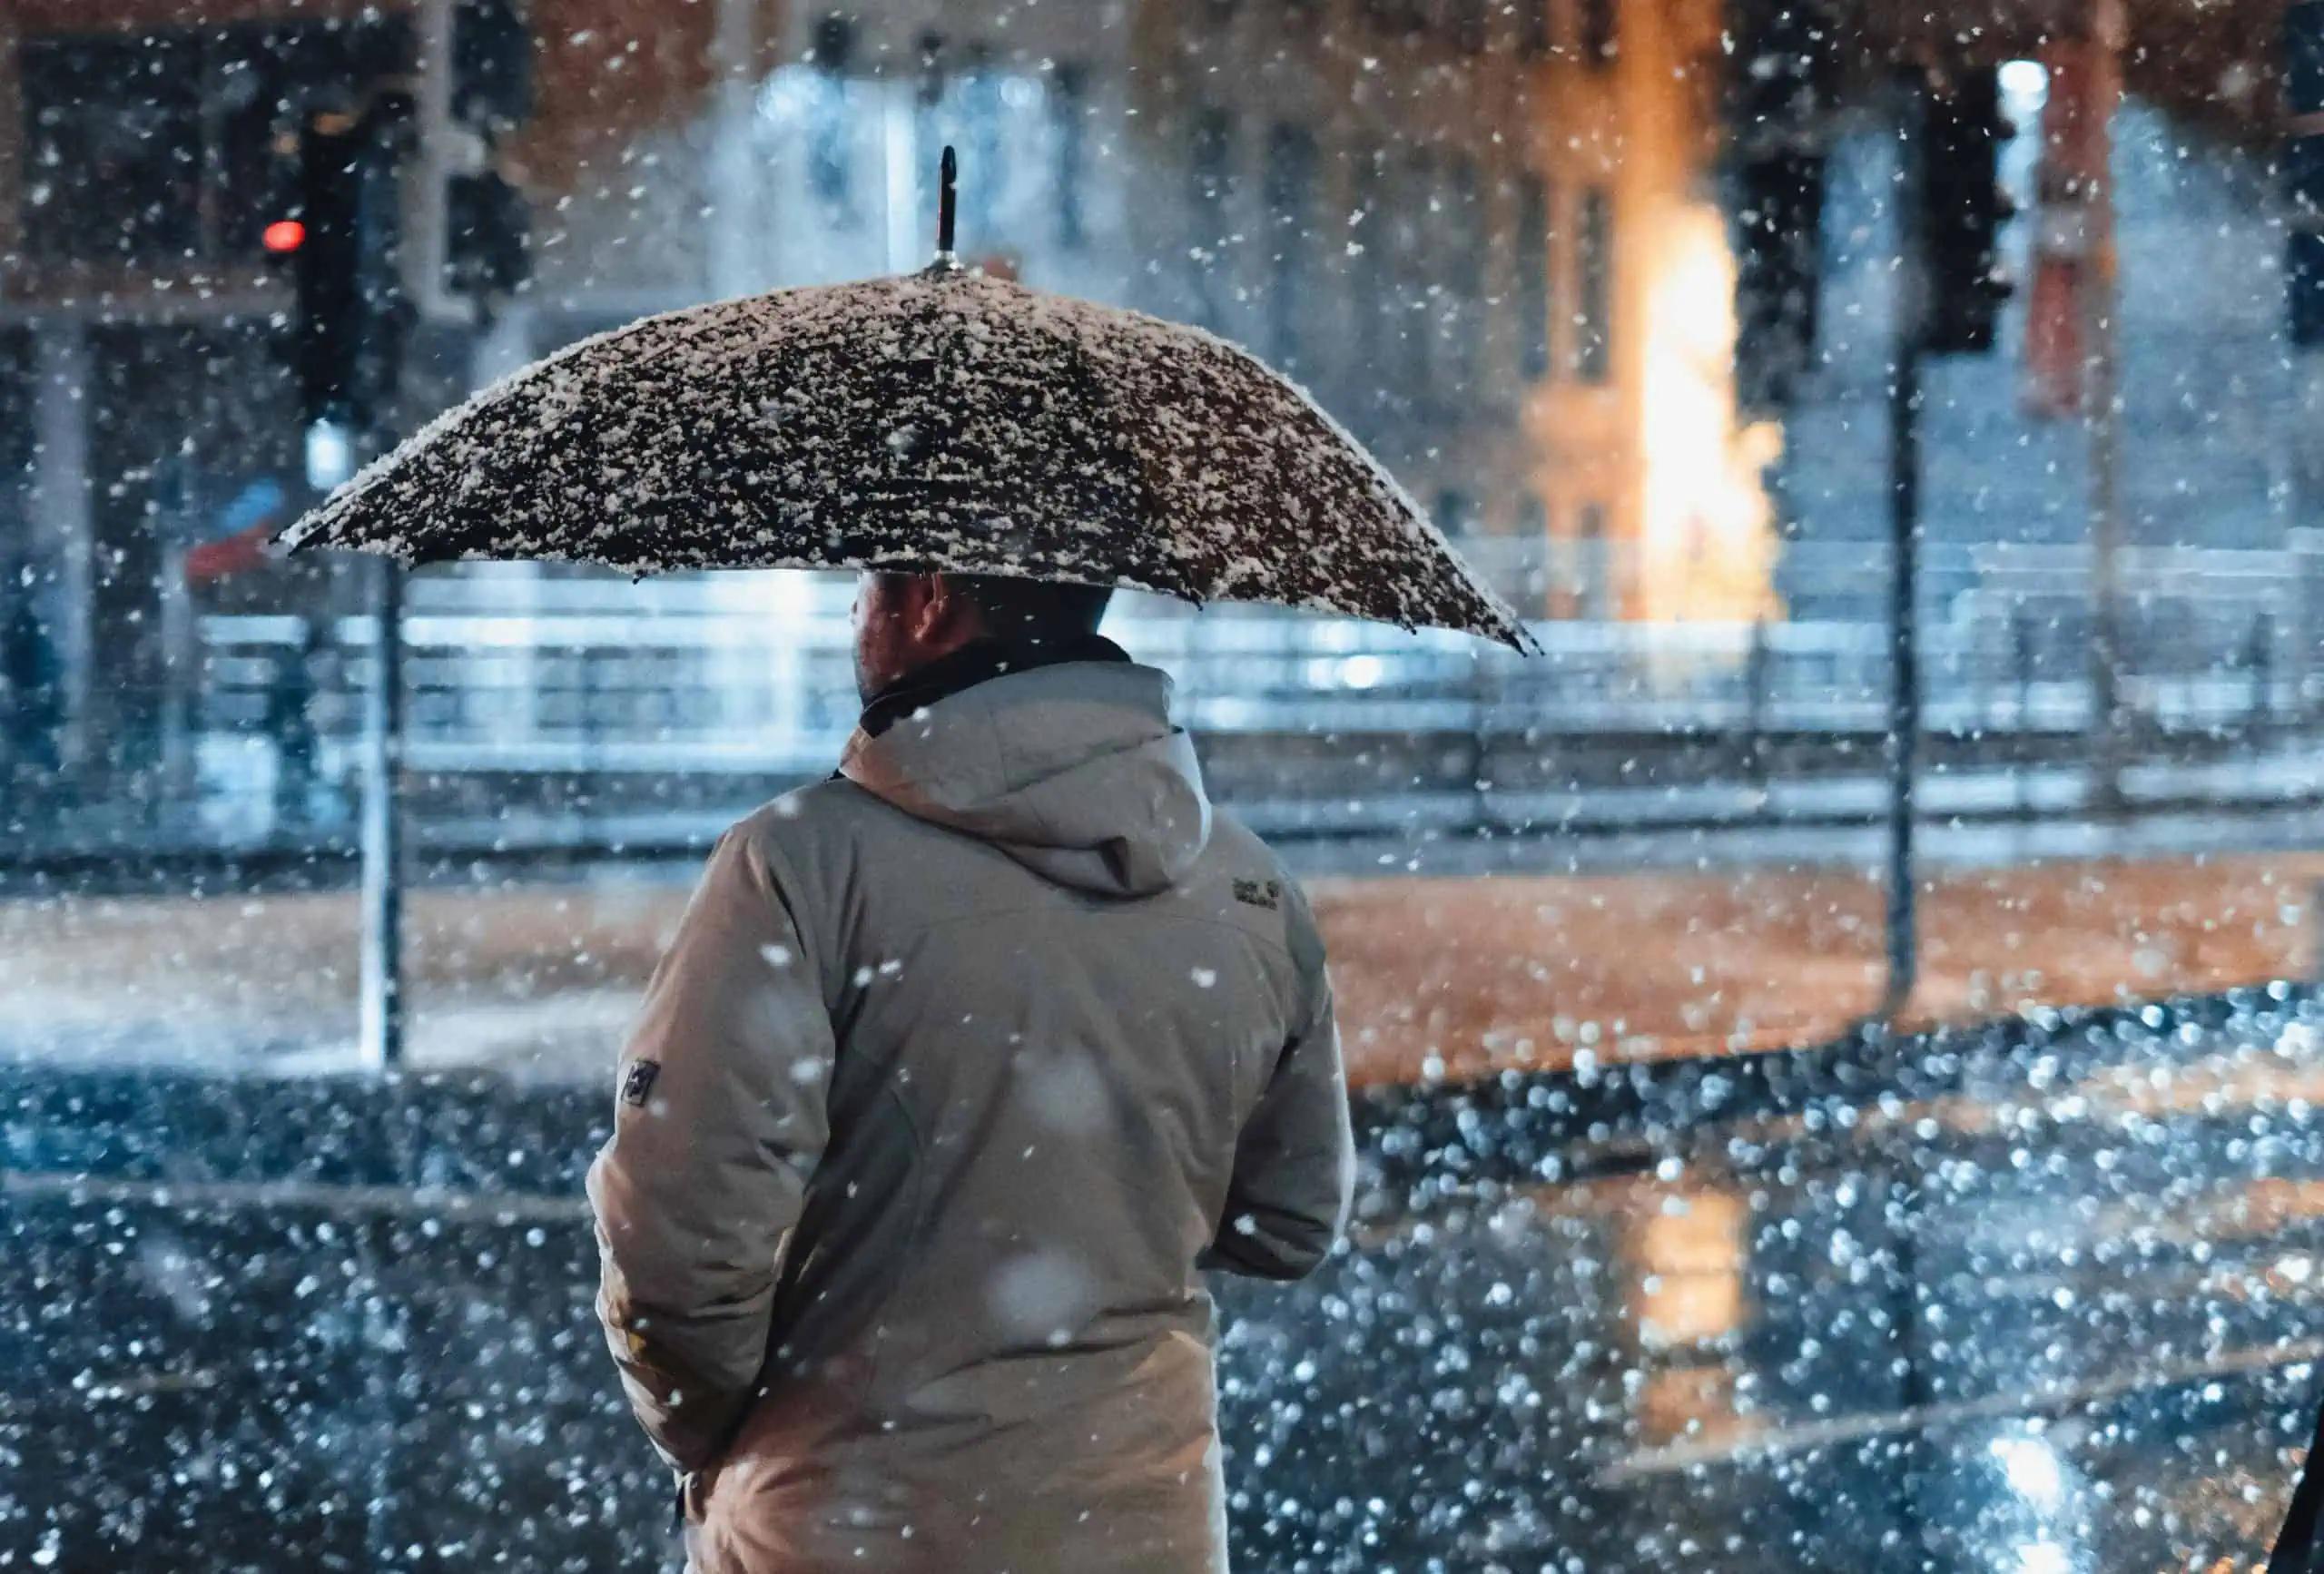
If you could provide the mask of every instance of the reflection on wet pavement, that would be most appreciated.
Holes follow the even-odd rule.
[[[1302,1532],[1274,1546],[1373,1549],[1384,1566],[1489,1568],[1935,1569],[2019,1571],[2243,1567],[2264,1552],[2312,1418],[2324,1192],[2310,1100],[2324,1083],[2309,1028],[2294,1024],[2194,1045],[2163,1037],[2069,1085],[2035,1054],[2009,1095],[1833,1107],[1726,1128],[1640,1174],[1575,1185],[1474,1185],[1415,1217],[1381,1209],[1330,1277],[1236,1326],[1232,1347],[1272,1381],[1242,1380],[1232,1404],[1266,1436],[1247,1459],[1295,1458],[1319,1481],[1352,1456],[1375,1497],[1304,1506]],[[1296,1414],[1264,1413],[1285,1376],[1305,1390]]]
[[[1263,1570],[1962,1569],[2012,1574],[2250,1567],[2279,1516],[2312,1419],[2324,1330],[2324,1156],[2311,1103],[2324,1081],[2312,1005],[2254,995],[2236,1015],[2155,1011],[1936,1041],[1910,1077],[1847,1081],[1718,1120],[1664,1126],[1574,1080],[1502,1084],[1499,1104],[1443,1090],[1374,1119],[1353,1246],[1310,1283],[1285,1290],[1223,1284],[1222,1406],[1240,1566]],[[599,1113],[593,1097],[417,1083],[384,1111],[293,1083],[280,1119],[213,1119],[240,1095],[138,1090],[99,1098],[64,1075],[14,1074],[6,1095],[0,1304],[34,1356],[0,1400],[0,1547],[63,1569],[262,1567],[291,1534],[348,1566],[651,1567],[668,1554],[658,1473],[619,1409],[587,1312],[591,1252],[570,1183]],[[165,1142],[123,1142],[141,1097],[176,1122]]]

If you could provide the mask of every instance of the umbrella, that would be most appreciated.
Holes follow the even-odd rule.
[[[446,560],[530,558],[587,562],[640,574],[692,568],[840,567],[960,572],[1139,587],[1194,600],[1256,601],[1472,632],[1525,649],[1531,642],[1516,615],[1472,574],[1384,467],[1301,389],[1218,337],[1147,316],[1039,292],[960,267],[951,251],[952,162],[948,149],[940,248],[935,264],[916,274],[755,295],[652,317],[569,347],[468,399],[364,471],[282,536],[285,546],[359,548],[417,564]]]

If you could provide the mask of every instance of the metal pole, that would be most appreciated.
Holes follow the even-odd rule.
[[[393,559],[380,558],[372,565],[373,639],[364,704],[360,895],[362,919],[359,1054],[367,1068],[393,1071],[403,1062],[404,1014],[401,913],[405,879],[401,792],[405,739],[401,631],[404,569]],[[384,287],[409,305],[399,227],[386,215],[401,213],[404,173],[411,153],[409,99],[389,92],[375,97],[360,125],[359,161],[349,174],[358,182],[353,219],[359,247],[379,246],[386,265]],[[358,460],[373,458],[390,447],[400,389],[398,379],[409,320],[374,310],[360,325],[380,343],[354,345],[337,393],[347,424],[340,474],[330,477],[331,487],[346,484]],[[314,447],[310,430],[310,480],[320,487]],[[440,35],[430,40],[440,48],[449,42]]]
[[[1768,734],[1771,710],[1772,654],[1768,620],[1763,616],[1754,622],[1747,657],[1746,685],[1748,780],[1763,789],[1767,784],[1772,751]]]
[[[2247,659],[2250,679],[2249,711],[2246,723],[2249,740],[2255,744],[2266,743],[2273,713],[2275,629],[2273,616],[2263,609],[2255,615],[2248,639]]]
[[[404,742],[400,630],[404,574],[399,563],[383,558],[374,563],[374,637],[365,696],[360,889],[362,922],[359,1051],[366,1067],[381,1071],[398,1067],[403,1058],[401,911],[404,870],[399,786]]]
[[[1482,652],[1472,644],[1470,654],[1470,714],[1472,733],[1468,773],[1471,800],[1472,834],[1482,838],[1492,834],[1493,828],[1488,799],[1490,789],[1492,711],[1488,689],[1488,674]]]
[[[2122,94],[2119,61],[2125,30],[2122,0],[2092,0],[2090,67],[2094,76],[2088,103],[2102,122],[2092,133],[2095,169],[2086,210],[2090,233],[2090,267],[2085,304],[2085,325],[2089,345],[2090,494],[2092,557],[2090,672],[2092,699],[2093,808],[2108,814],[2120,812],[2126,743],[2122,677],[2121,564],[2123,528],[2120,506],[2120,378],[2118,350],[2118,269],[2112,169],[2112,122]]]
[[[2014,665],[2015,716],[2014,766],[2020,812],[2030,814],[2033,806],[2031,774],[2043,753],[2033,722],[2035,650],[2032,621],[2021,611],[2013,617],[2013,661]]]
[[[1889,780],[1886,935],[1887,980],[1876,1018],[1892,1023],[1908,1003],[1917,979],[1915,781],[1921,723],[1916,621],[1917,559],[1920,502],[1919,418],[1926,286],[1922,244],[1908,217],[1902,241],[1894,323],[1895,350],[1888,400],[1891,544],[1890,614],[1892,685],[1886,757]],[[1925,84],[1915,71],[1904,79],[1898,95],[1902,121],[1899,145],[1905,177],[1900,185],[1899,212],[1916,212]]]
[[[1909,999],[1917,979],[1915,782],[1921,723],[1916,625],[1920,376],[1918,336],[1901,335],[1890,400],[1892,579],[1891,600],[1892,697],[1887,756],[1889,770],[1889,849],[1886,928],[1888,979],[1879,1015],[1885,1019],[1896,1018]]]
[[[199,700],[205,675],[198,618],[186,573],[187,547],[175,542],[165,549],[161,596],[163,700],[161,724],[162,792],[154,795],[153,820],[162,824],[170,812],[186,812],[195,808],[199,786]],[[174,524],[181,531],[188,527],[187,511],[182,505]]]

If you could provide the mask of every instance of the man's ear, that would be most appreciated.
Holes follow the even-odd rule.
[[[923,595],[916,606],[912,628],[917,642],[931,646],[964,643],[974,635],[976,614],[973,605],[958,595],[942,575],[933,573],[917,577]]]
[[[943,575],[912,575],[911,579],[911,619],[909,623],[914,643],[928,646],[941,641],[948,631],[948,624],[960,614],[960,602],[948,584],[943,584]]]

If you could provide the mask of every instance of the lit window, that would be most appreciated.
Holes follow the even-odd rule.
[[[1354,171],[1355,223],[1350,231],[1355,238],[1354,275],[1352,301],[1356,363],[1366,368],[1376,368],[1381,362],[1385,329],[1394,310],[1390,248],[1393,237],[1384,199],[1384,152],[1376,147],[1357,159]]]
[[[1596,502],[1582,506],[1577,519],[1577,588],[1581,616],[1602,621],[1613,615],[1611,547],[1606,534],[1607,523],[1605,507]]]
[[[1591,384],[1606,381],[1611,372],[1610,328],[1613,212],[1610,198],[1603,188],[1592,187],[1582,194],[1577,217],[1576,249],[1576,318],[1573,353],[1576,376]]]
[[[1528,59],[1540,59],[1550,54],[1552,44],[1552,8],[1557,0],[1519,0],[1521,53]]]
[[[1521,178],[1518,192],[1512,300],[1520,318],[1518,339],[1521,373],[1528,381],[1540,381],[1549,377],[1552,353],[1551,326],[1552,299],[1550,189],[1539,176],[1529,173]]]
[[[1303,128],[1285,123],[1275,126],[1269,134],[1265,179],[1272,279],[1267,299],[1267,353],[1278,365],[1289,367],[1298,359],[1302,303],[1310,286],[1315,145],[1312,134]]]
[[[1578,0],[1580,7],[1581,52],[1585,64],[1595,66],[1610,64],[1618,50],[1616,0]]]
[[[1483,303],[1489,238],[1476,164],[1473,160],[1463,155],[1452,161],[1441,221],[1451,241],[1450,271],[1442,313],[1450,341],[1448,377],[1455,395],[1472,395],[1477,378],[1483,324]]]
[[[1448,25],[1455,47],[1466,54],[1476,54],[1484,53],[1488,43],[1488,25],[1485,0],[1448,0]]]
[[[1404,167],[1404,189],[1397,207],[1399,309],[1408,392],[1423,397],[1432,391],[1433,363],[1432,340],[1439,330],[1439,303],[1435,296],[1436,228],[1441,221],[1437,212],[1436,168],[1433,156],[1424,149],[1411,152]]]
[[[1222,323],[1220,283],[1217,275],[1224,262],[1229,223],[1233,133],[1231,116],[1223,109],[1210,107],[1198,110],[1194,120],[1189,162],[1191,228],[1187,252],[1189,289],[1196,323],[1216,330]]]
[[[1519,495],[1515,513],[1510,583],[1516,593],[1515,599],[1522,605],[1556,614],[1554,590],[1549,571],[1551,545],[1548,508],[1539,494],[1528,488]]]

